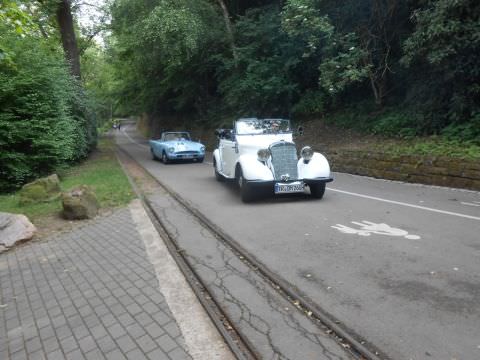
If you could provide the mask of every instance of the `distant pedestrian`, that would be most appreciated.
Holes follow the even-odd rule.
[[[118,125],[118,130],[122,129],[121,128],[121,122],[119,122]]]

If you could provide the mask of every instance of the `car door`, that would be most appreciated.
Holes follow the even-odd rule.
[[[223,139],[220,143],[220,150],[222,166],[222,171],[225,176],[232,178],[235,176],[235,166],[238,155],[238,147],[234,138],[234,135],[229,139]]]

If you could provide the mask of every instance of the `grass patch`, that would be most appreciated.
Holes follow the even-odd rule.
[[[451,126],[442,130],[438,135],[429,135],[433,131],[426,131],[424,121],[420,115],[409,114],[398,108],[385,108],[380,111],[366,111],[363,104],[356,104],[347,109],[327,116],[324,121],[328,123],[333,124],[341,129],[352,129],[365,136],[374,136],[370,142],[373,149],[395,155],[421,155],[440,156],[471,160],[480,160],[480,140],[478,129],[471,126]]]
[[[475,144],[453,140],[449,140],[441,138],[417,138],[413,140],[402,141],[384,144],[381,148],[383,152],[394,155],[414,155],[433,156],[437,157],[439,156],[470,160],[480,160],[480,146]]]
[[[103,138],[98,142],[98,147],[87,160],[80,164],[60,172],[61,184],[62,191],[67,191],[82,184],[90,186],[94,191],[100,204],[100,208],[110,208],[128,204],[135,196],[128,180],[116,158],[114,152],[114,145],[111,139]],[[18,194],[14,193],[6,195],[0,195],[0,211],[4,212],[19,213],[24,214],[33,221],[39,221],[42,217],[52,215],[61,211],[61,201],[59,200],[48,203],[42,203],[20,206]]]

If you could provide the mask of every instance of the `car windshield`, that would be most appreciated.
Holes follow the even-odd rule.
[[[170,133],[167,133],[163,134],[162,139],[164,141],[175,141],[190,140],[190,137],[188,133],[184,132],[174,132]]]
[[[236,134],[239,135],[269,134],[286,133],[291,132],[290,125],[290,121],[283,119],[241,119],[236,121]]]

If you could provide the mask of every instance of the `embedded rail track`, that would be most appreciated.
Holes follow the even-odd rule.
[[[197,209],[193,207],[177,193],[157,179],[149,174],[148,170],[125,150],[118,146],[118,154],[121,164],[131,163],[142,169],[161,188],[175,201],[190,214],[207,230],[213,234],[215,239],[231,250],[236,255],[238,259],[255,272],[281,297],[290,303],[297,311],[316,325],[319,331],[327,334],[339,344],[352,358],[370,360],[389,359],[372,345],[363,340],[351,330],[344,328],[340,322],[334,319],[317,305],[308,300],[305,295],[293,286],[277,276],[262,264],[255,256],[244,249],[241,245],[208,219]],[[144,204],[160,236],[164,239],[169,250],[216,327],[235,356],[239,359],[245,360],[261,358],[250,342],[230,319],[202,281],[189,261],[183,250],[175,240],[175,235],[169,232],[168,228],[156,211],[151,202],[135,182],[126,170],[127,175],[135,191]]]

